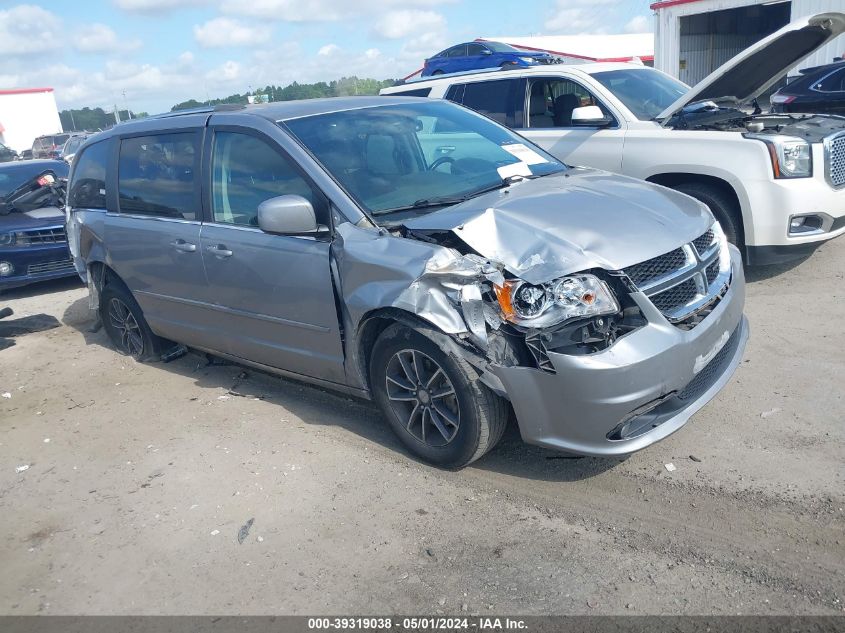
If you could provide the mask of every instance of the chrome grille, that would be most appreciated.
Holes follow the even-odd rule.
[[[622,270],[634,284],[670,322],[683,329],[690,329],[703,320],[721,299],[730,282],[730,264],[723,271],[720,255],[720,241],[717,237],[715,226],[684,246],[657,257],[631,266]]]
[[[66,235],[64,227],[51,227],[51,228],[23,231],[16,233],[16,243],[19,245],[40,245],[66,243]]]
[[[829,184],[835,188],[840,188],[845,186],[845,133],[844,131],[824,139],[826,170],[826,176]]]
[[[73,259],[65,259],[63,260],[59,260],[47,262],[42,262],[34,264],[30,264],[27,268],[27,274],[31,275],[36,274],[52,272],[59,272],[65,270],[70,271],[74,270]]]
[[[678,248],[673,251],[646,261],[628,267],[624,271],[633,282],[638,286],[646,282],[659,278],[680,268],[686,264],[687,260],[686,254],[682,248]]]

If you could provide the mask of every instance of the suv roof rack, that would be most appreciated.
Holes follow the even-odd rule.
[[[513,68],[507,68],[497,67],[471,70],[467,71],[461,71],[450,73],[443,73],[422,77],[415,78],[406,80],[402,85],[412,84],[415,83],[459,76],[475,75],[479,74],[512,70],[520,68],[514,65]]]
[[[247,105],[241,104],[220,104],[213,106],[207,105],[167,112],[154,115],[148,118],[158,119],[175,117],[195,114],[199,114],[226,111],[231,111],[245,109]]]

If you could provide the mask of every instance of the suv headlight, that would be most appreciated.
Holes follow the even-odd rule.
[[[16,242],[16,234],[13,232],[7,232],[3,233],[0,233],[0,247],[6,247],[13,246]]]
[[[775,178],[799,178],[812,176],[812,156],[811,145],[802,139],[794,137],[771,135],[748,134],[747,137],[762,141],[766,144],[769,151]]]
[[[534,328],[551,326],[572,318],[604,315],[618,312],[620,308],[615,296],[605,282],[590,274],[582,274],[564,277],[548,283],[536,285],[520,280],[510,280],[505,282],[504,286],[494,286],[501,311],[505,319],[514,324]]]

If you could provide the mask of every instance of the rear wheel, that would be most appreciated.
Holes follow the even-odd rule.
[[[370,375],[373,394],[397,436],[413,454],[430,463],[445,468],[461,468],[481,457],[499,441],[507,423],[508,409],[506,402],[477,380],[477,374],[467,362],[446,353],[426,335],[426,329],[408,327],[396,324],[387,328],[376,341],[371,354]]]
[[[741,220],[739,218],[739,210],[735,208],[735,204],[728,195],[718,188],[702,183],[681,183],[673,188],[704,203],[719,222],[725,234],[728,241],[740,248],[744,245]]]
[[[104,328],[114,346],[120,353],[130,356],[139,361],[156,360],[161,356],[164,341],[153,333],[147,323],[140,308],[132,295],[120,282],[113,281],[105,285],[100,296],[100,313]]]

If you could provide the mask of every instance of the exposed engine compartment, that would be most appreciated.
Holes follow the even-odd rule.
[[[709,105],[699,104],[676,115],[669,121],[668,126],[676,129],[745,132],[760,134],[785,135],[804,139],[810,143],[821,142],[825,137],[845,129],[845,117],[835,115],[758,113],[754,114],[731,108],[720,108],[713,104]]]

